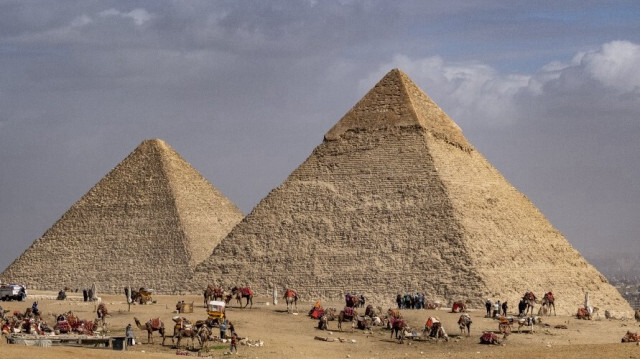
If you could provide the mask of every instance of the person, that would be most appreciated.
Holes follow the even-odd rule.
[[[21,300],[20,298],[20,300],[24,302],[26,298],[26,291],[24,287],[24,286],[20,288],[20,292],[19,292]]]
[[[494,318],[499,316],[500,314],[501,309],[501,305],[499,300],[497,300],[494,305],[493,316]]]
[[[525,301],[524,296],[520,301],[518,305],[518,309],[519,313],[518,316],[523,318],[525,310],[527,305]]]
[[[228,320],[226,319],[219,325],[220,335],[220,339],[225,339],[226,337],[226,332],[228,325]]]
[[[134,344],[135,346],[134,333],[131,324],[128,324],[125,332],[126,333],[127,345],[133,346]]]
[[[62,290],[60,290],[56,299],[59,300],[65,300],[66,298],[66,293],[64,289]]]
[[[401,309],[402,305],[402,296],[401,294],[397,294],[396,301],[398,309]]]
[[[236,334],[234,333],[233,332],[231,336],[230,347],[230,353],[234,353],[233,352],[235,349],[235,353],[238,354],[237,343],[238,339]]]
[[[32,305],[32,312],[34,316],[39,317],[40,315],[39,309],[38,306],[38,302],[36,301],[34,301]]]
[[[486,315],[487,317],[491,317],[491,313],[492,303],[490,299],[487,299],[485,303],[486,311]]]
[[[83,301],[86,302],[88,301],[88,291],[85,289],[82,290],[83,294]]]
[[[505,302],[502,303],[502,311],[504,316],[507,316],[508,305],[506,300]]]

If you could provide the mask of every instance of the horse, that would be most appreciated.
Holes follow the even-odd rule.
[[[287,289],[285,292],[284,297],[287,307],[287,311],[291,313],[293,310],[294,305],[296,310],[297,310],[297,304],[298,296],[296,291],[291,289]]]
[[[458,324],[461,332],[461,334],[463,334],[466,327],[467,335],[468,337],[470,334],[470,327],[472,323],[472,319],[471,319],[470,315],[465,313],[460,316],[458,320]]]

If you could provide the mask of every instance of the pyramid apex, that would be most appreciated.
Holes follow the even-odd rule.
[[[394,68],[387,73],[352,109],[347,112],[339,122],[325,134],[325,140],[337,140],[346,133],[352,131],[376,131],[396,128],[419,127],[429,132],[434,136],[467,151],[473,149],[469,143],[463,135],[461,130],[449,116],[410,79],[408,75],[398,68]]]

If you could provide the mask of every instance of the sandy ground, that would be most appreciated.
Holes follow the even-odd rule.
[[[479,345],[479,338],[483,331],[497,331],[498,321],[483,317],[484,311],[471,311],[473,321],[470,337],[460,336],[456,322],[459,315],[443,310],[403,310],[402,314],[414,330],[423,329],[427,316],[436,316],[444,323],[444,327],[452,337],[449,342],[415,341],[408,340],[403,343],[391,339],[389,330],[376,328],[370,333],[351,329],[346,324],[344,332],[337,332],[337,322],[329,322],[329,332],[316,329],[317,321],[309,318],[306,314],[313,304],[309,302],[299,303],[297,315],[288,313],[281,300],[278,306],[268,305],[269,298],[255,298],[253,309],[238,309],[233,302],[226,315],[234,322],[238,336],[265,342],[263,347],[239,346],[238,358],[461,358],[583,358],[595,356],[603,358],[640,358],[640,345],[619,343],[626,330],[640,331],[636,322],[631,320],[609,320],[602,318],[588,321],[562,316],[543,318],[550,327],[536,326],[535,333],[513,333],[500,346]],[[147,344],[147,333],[136,328],[137,341],[142,344],[130,347],[124,352],[107,349],[61,347],[41,348],[7,344],[4,340],[0,343],[0,358],[116,358],[161,358],[176,357],[177,350],[168,338],[165,346],[160,345],[161,339],[156,332],[155,344]],[[111,335],[124,337],[124,329],[129,322],[135,327],[134,316],[144,322],[153,317],[161,317],[169,334],[173,333],[173,310],[177,301],[194,302],[194,313],[184,315],[194,321],[207,318],[201,296],[155,296],[157,303],[143,306],[134,305],[130,312],[123,296],[102,296],[112,316],[108,319]],[[0,302],[4,309],[24,311],[36,298],[47,322],[53,323],[53,315],[72,310],[82,319],[94,319],[96,304],[79,301],[57,301],[45,298],[57,293],[33,292],[26,302]],[[190,356],[229,357],[227,344],[210,341],[202,352],[190,351]],[[335,338],[334,342],[314,340],[316,336]],[[323,306],[341,307],[342,303],[323,303]],[[554,329],[557,324],[565,324],[569,329]],[[341,343],[338,338],[347,339]]]

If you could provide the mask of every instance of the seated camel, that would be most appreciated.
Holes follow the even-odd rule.
[[[625,343],[626,342],[640,342],[640,336],[639,334],[635,332],[627,331],[627,332],[623,338],[622,338],[621,342]]]
[[[484,332],[482,336],[480,338],[480,343],[483,344],[490,344],[499,345],[500,341],[498,337],[495,333],[491,332]]]

